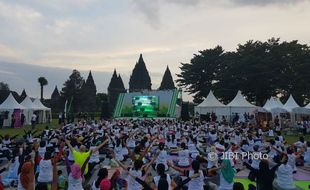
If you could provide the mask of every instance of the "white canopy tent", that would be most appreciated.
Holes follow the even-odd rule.
[[[265,112],[266,112],[266,110],[260,107],[258,107],[248,102],[242,94],[241,91],[238,91],[237,95],[235,97],[227,106],[229,109],[229,115],[232,115],[238,113],[240,116],[240,114],[249,113],[253,113],[254,111]]]
[[[288,111],[287,110],[283,108],[283,105],[279,99],[275,97],[271,97],[271,98],[267,100],[267,101],[263,107],[265,110],[269,111],[272,115],[272,117],[274,117],[282,113],[288,113]]]
[[[284,105],[283,108],[285,109],[292,114],[310,114],[310,109],[309,109],[305,107],[301,107],[297,104],[292,95],[290,95],[288,100],[287,101]]]
[[[38,106],[33,103],[29,96],[26,96],[24,100],[21,102],[21,106],[22,104],[26,109],[27,107],[27,111],[25,111],[23,112],[25,116],[25,124],[26,124],[30,125],[31,123],[31,118],[35,110],[39,109]]]
[[[212,91],[211,90],[205,100],[194,108],[195,109],[195,113],[203,114],[212,113],[212,112],[216,114],[218,116],[225,116],[227,115],[229,111],[226,105],[225,105],[218,100],[214,95]]]
[[[14,112],[14,110],[18,110],[17,109],[26,111],[27,109],[16,101],[11,92],[8,97],[6,99],[0,106],[0,111],[3,112],[7,111],[8,113],[8,117],[3,122],[3,126],[9,126],[11,125],[11,121],[12,117],[11,116]]]
[[[41,101],[37,98],[36,98],[33,103],[36,107],[35,112],[38,114],[36,114],[38,118],[38,122],[40,123],[44,123],[48,122],[49,119],[51,119],[51,108],[49,108],[43,105]]]

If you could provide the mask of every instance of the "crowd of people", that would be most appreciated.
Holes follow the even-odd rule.
[[[0,190],[6,187],[10,187],[19,190],[34,190],[56,189],[81,190],[85,189],[98,190],[123,189],[134,190],[170,190],[174,189],[203,190],[239,190],[248,189],[266,190],[279,189],[290,190],[297,189],[293,182],[293,174],[299,172],[297,168],[310,166],[310,142],[306,142],[303,136],[296,143],[288,144],[279,130],[275,131],[273,137],[268,137],[270,130],[266,131],[250,122],[237,122],[233,123],[195,120],[189,121],[144,119],[146,120],[125,120],[93,121],[82,120],[53,128],[46,127],[44,131],[25,130],[23,137],[6,135],[1,136],[0,147],[1,167]],[[248,179],[256,183],[256,187],[252,185],[246,187],[241,183],[234,180],[240,171],[248,171]],[[263,154],[263,158],[254,156]]]

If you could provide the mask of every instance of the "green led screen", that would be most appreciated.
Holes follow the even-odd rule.
[[[156,117],[158,113],[159,109],[159,100],[158,96],[134,96],[132,99],[133,111],[133,115],[136,117]]]

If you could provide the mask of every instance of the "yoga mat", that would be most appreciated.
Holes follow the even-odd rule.
[[[299,188],[303,190],[308,190],[309,189],[308,186],[310,185],[310,181],[294,181],[294,184]]]
[[[310,181],[308,180],[306,181],[294,181],[294,184],[299,188],[303,190],[309,190]],[[245,188],[245,190],[248,190],[248,185],[250,184],[254,184],[252,185],[256,186],[255,184],[257,183],[253,182],[249,181],[251,180],[245,179],[236,178],[235,177],[234,182],[239,182],[243,184]]]
[[[249,184],[251,184],[255,186],[256,186],[256,183],[254,182],[249,181],[251,180],[245,179],[240,179],[236,178],[235,177],[234,182],[238,182],[242,183],[245,189],[245,190],[249,190],[248,189]]]
[[[297,173],[293,174],[293,176],[294,180],[301,181],[310,181],[310,177],[309,173],[303,171],[299,169],[298,169]]]

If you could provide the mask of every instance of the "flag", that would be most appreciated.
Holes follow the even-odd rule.
[[[72,103],[73,101],[73,97],[71,97],[69,106],[67,110],[69,113],[71,110]]]

